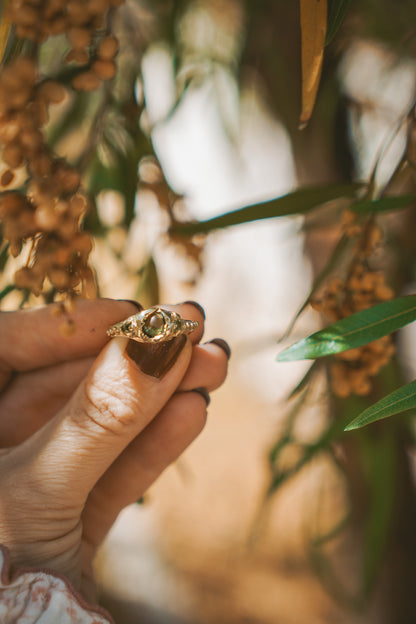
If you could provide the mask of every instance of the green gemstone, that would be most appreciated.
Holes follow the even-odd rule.
[[[143,333],[150,338],[154,337],[163,333],[165,325],[165,322],[162,314],[157,312],[156,312],[147,319],[145,324],[143,327]]]
[[[133,324],[129,321],[125,321],[121,327],[121,329],[122,333],[127,334],[132,334],[134,330]]]

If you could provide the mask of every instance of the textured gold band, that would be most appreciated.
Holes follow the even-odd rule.
[[[169,340],[179,335],[190,333],[198,327],[199,323],[196,321],[182,319],[178,313],[168,311],[158,307],[153,307],[134,315],[110,327],[107,331],[107,335],[111,337],[121,336],[144,343],[156,343]]]

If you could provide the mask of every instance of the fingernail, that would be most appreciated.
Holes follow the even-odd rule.
[[[186,342],[186,335],[181,335],[171,340],[155,344],[146,344],[138,342],[134,340],[129,340],[126,349],[126,353],[139,367],[145,374],[152,376],[156,378],[160,378],[166,374],[175,363]]]
[[[188,300],[181,303],[184,304],[191,305],[194,307],[200,312],[204,320],[205,320],[206,317],[204,309],[199,303],[192,300]]]
[[[224,339],[220,338],[213,338],[215,339],[210,340],[208,344],[211,343],[215,344],[221,348],[225,353],[228,359],[231,357],[231,349],[229,345]]]
[[[118,301],[121,301],[130,303],[135,306],[138,310],[140,312],[144,309],[142,305],[138,302],[134,300],[133,300],[132,300],[123,299]]]
[[[210,395],[206,389],[202,387],[198,387],[191,390],[190,392],[194,392],[197,393],[203,397],[206,402],[207,406],[208,407],[211,401]]]

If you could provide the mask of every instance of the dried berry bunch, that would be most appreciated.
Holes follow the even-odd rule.
[[[72,84],[75,89],[90,91],[98,89],[103,80],[108,80],[114,77],[116,70],[114,59],[118,50],[118,40],[106,31],[107,27],[106,20],[109,10],[122,4],[123,0],[53,0],[12,0],[7,9],[7,17],[15,26],[17,36],[37,43],[41,43],[51,36],[65,34],[72,48],[66,56],[65,62],[82,66],[84,70],[75,77]]]
[[[379,303],[393,298],[395,292],[386,284],[384,272],[371,269],[368,260],[382,240],[382,232],[371,218],[363,227],[356,222],[354,214],[347,211],[343,218],[346,236],[359,236],[353,259],[348,268],[345,279],[333,278],[320,298],[311,301],[313,308],[321,313],[331,323]],[[366,345],[337,354],[329,367],[330,384],[335,395],[344,399],[352,393],[362,396],[369,394],[372,388],[372,380],[389,361],[395,350],[391,337],[386,336]]]
[[[205,236],[201,235],[198,237],[182,237],[174,234],[175,225],[189,221],[190,217],[182,201],[183,196],[177,194],[171,189],[157,160],[153,157],[147,157],[140,162],[140,181],[139,186],[140,190],[150,191],[156,197],[159,207],[166,213],[168,220],[168,227],[167,229],[169,241],[175,245],[193,265],[194,269],[193,274],[198,276],[202,273],[203,267],[203,255],[205,244]],[[192,286],[195,282],[196,278],[192,277],[189,282]]]
[[[43,129],[49,118],[49,106],[63,102],[66,95],[65,86],[40,74],[37,59],[38,46],[51,36],[65,33],[72,47],[71,51],[64,62],[85,63],[73,80],[73,88],[89,90],[98,88],[103,80],[111,79],[116,73],[114,58],[118,50],[118,40],[110,34],[106,18],[111,8],[121,4],[121,0],[71,0],[67,2],[59,0],[12,0],[8,6],[8,16],[18,37],[32,41],[35,45],[30,48],[30,56],[20,56],[3,66],[0,72],[0,145],[2,149],[2,160],[6,167],[1,174],[0,216],[3,237],[9,244],[10,253],[16,257],[22,252],[25,243],[31,243],[25,266],[15,273],[15,285],[38,295],[51,286],[55,292],[65,293],[70,297],[79,292],[86,296],[95,294],[95,279],[87,260],[93,245],[89,235],[81,230],[82,221],[87,205],[87,196],[81,191],[81,174],[64,159],[54,154],[48,146]]]

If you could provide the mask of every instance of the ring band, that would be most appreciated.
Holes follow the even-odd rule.
[[[152,307],[134,315],[110,327],[107,331],[107,335],[111,337],[122,336],[143,343],[156,343],[173,339],[173,338],[182,334],[188,334],[195,330],[200,324],[196,321],[182,319],[179,314],[162,309],[158,307]]]

